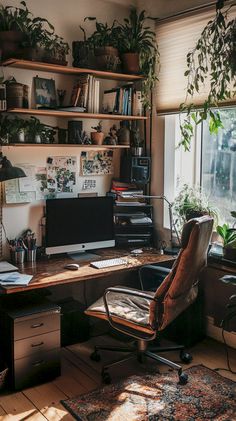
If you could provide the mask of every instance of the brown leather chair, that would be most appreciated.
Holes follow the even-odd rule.
[[[95,347],[95,351],[91,355],[91,359],[99,361],[100,357],[98,350],[106,350],[132,353],[119,362],[129,359],[136,355],[141,362],[144,355],[178,370],[179,382],[184,385],[188,379],[187,374],[182,372],[181,366],[154,353],[172,350],[180,350],[180,357],[183,362],[191,361],[191,356],[184,351],[184,347],[180,345],[165,348],[155,346],[147,349],[147,343],[152,340],[181,313],[194,302],[198,293],[198,277],[200,272],[206,264],[207,253],[213,225],[213,219],[208,215],[188,221],[184,226],[181,241],[181,248],[177,258],[171,270],[166,268],[150,265],[143,266],[140,270],[140,278],[142,290],[144,280],[149,271],[158,271],[167,275],[155,292],[139,290],[123,287],[111,287],[106,289],[102,298],[93,304],[85,311],[87,315],[107,320],[113,328],[138,340],[134,347]],[[117,362],[104,366],[102,373],[104,382],[109,383],[111,379],[107,369]]]

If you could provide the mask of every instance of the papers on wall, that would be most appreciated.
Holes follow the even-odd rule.
[[[16,164],[16,166],[22,168],[26,175],[26,177],[5,181],[5,198],[6,204],[29,203],[34,201],[56,196],[56,193],[73,193],[76,180],[76,174],[77,166],[76,157],[66,156],[62,157],[51,157],[47,158],[46,167],[36,167],[30,164]]]
[[[0,274],[0,285],[5,286],[27,286],[33,277],[32,275],[21,274],[17,272],[9,272],[11,273]]]
[[[81,152],[80,165],[80,175],[84,176],[91,175],[104,175],[113,174],[113,151],[109,150],[105,151],[100,150],[102,151],[85,151]]]
[[[60,192],[68,193],[72,193],[74,189],[76,182],[76,174],[77,164],[76,157],[70,156],[66,157],[51,157],[47,159],[47,188],[50,193],[62,193]]]

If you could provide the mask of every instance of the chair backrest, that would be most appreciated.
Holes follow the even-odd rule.
[[[213,219],[209,216],[204,216],[189,220],[183,227],[181,242],[181,249],[171,271],[156,291],[155,296],[155,300],[150,303],[150,323],[152,327],[157,327],[158,330],[162,330],[192,303],[196,299],[198,291],[198,277],[201,270],[205,267],[206,263],[208,247],[212,232],[213,224]]]

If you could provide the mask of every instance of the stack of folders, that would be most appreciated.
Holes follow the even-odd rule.
[[[8,273],[0,274],[0,285],[5,287],[12,286],[27,286],[31,280],[33,276],[32,275],[22,274],[21,274],[17,272],[10,272]]]
[[[5,287],[12,286],[27,286],[32,278],[34,276],[30,275],[20,274],[17,267],[5,261],[1,261],[3,262],[0,262],[0,285]]]
[[[135,184],[122,182],[113,181],[112,184],[111,192],[116,194],[116,205],[121,206],[133,206],[142,205],[146,202],[145,201],[142,197],[138,197],[143,195],[143,191],[142,189],[138,189]]]

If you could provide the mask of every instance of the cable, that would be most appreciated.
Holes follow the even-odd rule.
[[[215,368],[215,371],[225,371],[233,373],[231,374],[236,374],[236,371],[235,371],[231,368],[229,355],[229,351],[227,343],[225,337],[225,329],[226,325],[232,318],[236,316],[236,304],[228,304],[227,307],[227,309],[231,309],[230,310],[230,313],[226,314],[226,316],[222,319],[221,323],[222,329],[222,337],[224,345],[224,349],[226,354],[226,358],[227,366],[229,368],[219,368],[221,367]],[[233,310],[232,312],[231,310],[232,308]],[[231,296],[230,299],[232,298]]]

